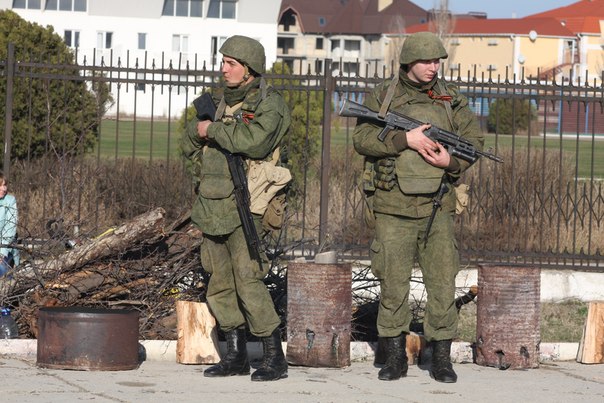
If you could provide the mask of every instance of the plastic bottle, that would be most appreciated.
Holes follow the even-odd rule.
[[[9,339],[18,338],[19,334],[18,327],[16,322],[10,313],[10,309],[5,307],[1,308],[0,325],[0,339]]]

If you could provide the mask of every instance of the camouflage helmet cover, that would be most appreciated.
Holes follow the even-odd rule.
[[[246,65],[256,73],[260,74],[264,73],[266,60],[264,47],[261,43],[254,39],[244,36],[236,35],[228,38],[220,48],[219,52],[225,56],[231,57]]]
[[[440,39],[433,32],[419,32],[411,35],[406,39],[402,46],[400,57],[400,64],[409,64],[419,60],[447,59],[448,55]]]

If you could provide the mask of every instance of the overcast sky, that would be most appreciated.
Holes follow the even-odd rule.
[[[486,12],[489,18],[518,18],[537,13],[572,4],[580,0],[482,0],[448,0],[448,7],[453,13],[460,14],[473,11]],[[441,2],[438,0],[410,0],[415,4],[427,10],[433,8]]]

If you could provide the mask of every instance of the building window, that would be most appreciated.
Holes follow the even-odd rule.
[[[184,53],[188,52],[188,37],[189,36],[185,35],[176,34],[172,36],[172,51],[176,52],[180,52]]]
[[[14,0],[13,3],[13,9],[41,9],[41,0]]]
[[[45,6],[45,10],[74,11],[83,12],[87,11],[87,4],[86,0],[46,0]]]
[[[347,51],[360,51],[361,47],[361,42],[357,40],[345,40],[344,43],[344,49]]]
[[[335,51],[340,48],[340,40],[338,39],[335,39],[331,40],[331,50],[332,52]]]
[[[290,10],[289,10],[284,13],[284,14],[281,20],[281,24],[283,25],[283,29],[285,32],[289,32],[291,27],[296,25],[296,18],[294,13]]]
[[[208,18],[234,19],[236,18],[236,0],[208,0],[210,1],[208,9]]]
[[[86,0],[74,0],[74,7],[73,9],[74,11],[83,12],[87,11],[87,4]]]
[[[358,76],[359,72],[359,64],[357,63],[350,62],[346,62],[344,63],[343,64],[343,73],[350,76]]]
[[[100,49],[111,49],[112,47],[112,39],[113,33],[111,32],[97,32],[97,48]]]
[[[323,38],[316,38],[316,49],[318,50],[322,50],[324,46],[324,42]]]
[[[146,87],[144,82],[137,82],[135,86],[136,90],[139,91],[145,91]],[[137,81],[144,81],[145,79],[146,78],[144,73],[136,73],[136,77]]]
[[[282,38],[277,38],[277,48],[281,50],[282,54],[285,54],[283,55],[289,54],[289,50],[294,48],[294,38],[285,37],[287,38],[280,37]]]
[[[169,16],[192,17],[202,17],[202,0],[165,0],[162,12],[162,16]]]
[[[71,47],[72,48],[78,48],[80,45],[80,33],[79,31],[71,30],[65,30],[64,33],[64,40],[67,46]]]
[[[146,49],[146,44],[147,34],[145,33],[138,33],[138,49],[142,50]]]
[[[211,55],[212,59],[211,61],[212,65],[214,65],[218,63],[218,53],[220,48],[224,43],[226,41],[227,37],[218,37],[215,36],[211,37]]]

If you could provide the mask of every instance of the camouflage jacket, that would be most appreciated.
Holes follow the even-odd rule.
[[[372,202],[374,211],[383,213],[417,218],[429,216],[432,210],[432,199],[445,173],[452,183],[471,165],[465,161],[457,158],[455,172],[431,166],[416,151],[409,148],[398,151],[392,140],[398,131],[390,131],[383,143],[376,138],[382,128],[372,122],[359,120],[353,134],[353,140],[356,151],[372,163],[383,158],[394,159],[396,178],[395,186],[390,190],[373,189],[375,193]],[[379,111],[389,85],[397,85],[389,109],[458,134],[474,144],[478,149],[482,149],[484,140],[475,115],[468,106],[467,98],[460,93],[456,86],[446,83],[437,84],[437,79],[428,84],[421,85],[413,84],[401,76],[401,79],[387,80],[379,85],[367,97],[364,104],[374,111]],[[428,94],[429,89],[438,94],[451,96],[452,124],[448,116],[443,100],[431,98]],[[443,210],[452,212],[455,208],[455,192],[451,190],[445,194],[442,203]],[[447,94],[440,94],[439,88],[446,88]]]
[[[228,235],[241,225],[234,198],[233,185],[226,158],[221,149],[240,155],[252,160],[263,160],[271,157],[274,150],[278,147],[290,124],[290,112],[282,96],[276,91],[268,91],[266,97],[262,100],[260,88],[251,88],[246,95],[240,108],[234,112],[235,119],[225,118],[221,121],[212,123],[208,128],[208,140],[201,140],[196,132],[197,121],[191,122],[183,135],[182,144],[183,153],[189,162],[198,185],[197,196],[192,208],[191,217],[193,222],[205,233],[212,235]]]

